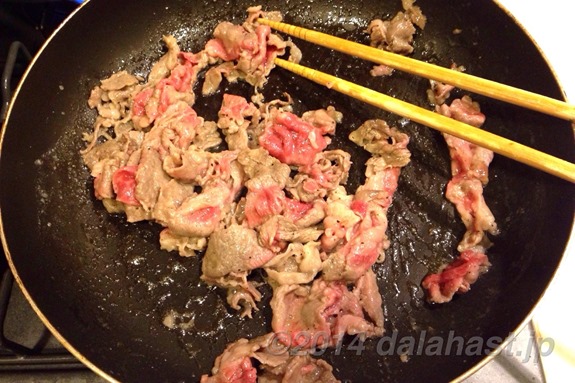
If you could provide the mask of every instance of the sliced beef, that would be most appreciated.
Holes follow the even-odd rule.
[[[471,289],[471,285],[478,279],[481,274],[485,273],[490,265],[487,256],[483,253],[481,247],[478,250],[470,249],[464,251],[451,263],[443,266],[439,272],[427,275],[422,282],[422,286],[427,290],[428,300],[435,303],[445,303],[451,301],[453,297],[456,293],[463,293],[467,292]]]
[[[286,250],[272,259],[264,266],[268,277],[276,283],[280,285],[285,285],[304,284],[312,282],[315,277],[321,269],[322,262],[319,249],[319,243],[311,240],[290,243]]]
[[[467,229],[463,239],[458,246],[458,251],[463,251],[477,245],[481,245],[485,248],[489,247],[489,241],[485,234],[487,232],[494,235],[498,233],[498,229],[494,217],[483,196],[483,186],[480,180],[474,179],[454,178],[448,184],[446,190],[446,198],[455,205],[460,216]]]
[[[268,154],[265,150],[260,148],[252,150],[248,149],[239,153],[238,160],[242,165],[247,178],[245,183],[247,190],[245,205],[245,215],[248,226],[252,228],[259,226],[269,218],[279,214],[283,211],[286,197],[285,192],[283,191],[290,173],[290,168]]]
[[[254,230],[238,225],[231,225],[230,227],[216,231],[209,239],[207,250],[202,262],[202,271],[205,276],[211,278],[217,278],[222,277],[233,272],[238,272],[249,271],[263,266],[274,257],[274,253],[263,247],[258,242],[257,234]]]
[[[398,12],[394,17],[389,20],[375,19],[370,22],[366,31],[370,36],[370,45],[377,48],[404,55],[409,55],[414,51],[413,43],[416,30],[415,26],[424,29],[426,22],[426,18],[419,7],[414,5],[415,0],[401,0],[405,12]],[[384,66],[374,66],[371,72],[372,76],[386,76],[391,74],[391,70]]]
[[[454,204],[466,228],[464,236],[458,246],[459,256],[449,264],[444,266],[438,273],[430,274],[423,280],[422,285],[426,290],[428,301],[436,303],[445,303],[450,301],[455,293],[466,293],[481,274],[487,271],[489,264],[485,251],[492,244],[486,234],[497,235],[498,229],[494,217],[483,196],[483,189],[488,181],[488,168],[493,158],[493,152],[450,135],[443,134],[448,146],[451,159],[452,179],[448,182],[446,190],[446,198]],[[464,96],[460,99],[454,99],[451,105],[441,104],[436,106],[436,111],[444,115],[474,126],[479,127],[485,122],[485,116],[481,113],[479,105],[468,96]]]
[[[228,345],[224,351],[216,360],[210,376],[204,374],[201,378],[201,383],[253,383],[257,382],[264,383],[280,382],[287,383],[334,383],[339,382],[333,375],[331,366],[323,360],[315,359],[308,355],[290,355],[287,348],[275,348],[276,335],[271,333],[250,340],[243,338]]]
[[[407,136],[388,126],[383,120],[370,120],[350,134],[350,139],[373,154],[366,164],[366,180],[357,190],[354,198],[349,198],[342,192],[335,200],[334,206],[328,213],[324,221],[326,235],[322,242],[326,250],[331,249],[322,266],[322,277],[331,281],[343,280],[354,283],[367,272],[376,261],[383,262],[384,252],[389,246],[389,241],[385,233],[388,225],[387,212],[398,184],[400,169],[409,162],[410,153],[407,147],[409,140]]]
[[[364,214],[352,208],[353,195],[348,195],[343,187],[341,186],[329,193],[326,206],[326,213],[323,221],[324,233],[321,239],[322,250],[329,252],[335,249],[341,245],[345,239],[350,237],[353,229],[361,220]]]
[[[322,151],[316,155],[313,162],[308,165],[300,166],[298,174],[288,182],[287,189],[293,197],[300,201],[307,202],[312,202],[317,199],[321,199],[326,197],[329,191],[333,190],[339,185],[345,185],[347,181],[348,176],[351,165],[350,154],[341,150],[333,150],[331,151]]]
[[[140,161],[138,164],[135,177],[136,177],[135,196],[142,206],[148,211],[152,210],[156,204],[161,188],[170,181],[170,177],[163,170],[161,157],[159,153],[151,148],[143,148]]]
[[[410,161],[410,153],[407,147],[410,138],[404,133],[400,132],[395,128],[391,127],[383,120],[375,119],[377,120],[369,120],[364,123],[356,130],[350,133],[349,139],[369,152],[383,158],[389,166],[400,167],[404,166]]]
[[[374,336],[380,336],[384,333],[380,321],[381,317],[377,314],[378,323],[374,323],[373,318],[365,316],[361,301],[358,297],[359,293],[350,292],[344,282],[328,282],[320,278],[314,280],[311,286],[305,285],[282,285],[274,289],[274,294],[270,304],[273,310],[272,327],[275,332],[283,335],[282,342],[291,347],[305,348],[334,346],[345,334],[369,337]]]
[[[247,149],[249,145],[248,129],[251,124],[255,124],[259,123],[260,111],[253,103],[249,102],[243,97],[226,93],[223,97],[222,105],[218,113],[219,118],[217,123],[218,127],[223,131],[226,137],[226,141],[230,150],[238,150]]]
[[[287,46],[281,37],[272,33],[270,27],[257,24],[254,15],[261,14],[261,11],[255,11],[256,7],[251,9],[250,13],[246,21],[241,25],[236,25],[226,21],[222,22],[216,26],[213,35],[213,39],[209,40],[205,46],[205,51],[211,58],[234,63],[233,67],[217,71],[225,76],[232,82],[239,78],[257,87],[261,87],[265,84],[267,76],[274,66],[273,61],[276,56],[284,54]],[[211,81],[218,81],[217,75],[212,74]],[[205,92],[214,87],[208,84]],[[277,14],[271,17],[277,18]]]
[[[252,309],[257,309],[256,302],[260,300],[261,295],[251,282],[247,281],[247,276],[251,270],[262,267],[274,257],[275,253],[261,246],[258,242],[257,234],[254,230],[238,225],[232,225],[227,228],[215,231],[210,237],[205,255],[202,261],[202,279],[207,282],[228,289],[228,302],[232,308],[239,310],[243,307],[242,316],[251,316]]]
[[[387,228],[387,220],[384,210],[373,204],[361,222],[352,228],[349,239],[344,240],[344,244],[328,255],[322,266],[323,279],[333,281],[343,280],[353,282],[362,277],[378,259],[383,260],[384,251],[389,245],[385,232]]]
[[[187,257],[194,256],[200,251],[205,249],[207,245],[207,239],[204,237],[193,237],[176,235],[169,229],[167,228],[161,231],[159,240],[161,249],[168,251],[175,251],[179,253],[179,255]],[[152,217],[148,217],[147,219],[152,219]]]
[[[259,139],[259,144],[271,154],[282,162],[289,165],[309,165],[313,162],[316,155],[326,148],[331,141],[331,138],[323,135],[330,132],[330,126],[323,125],[320,127],[308,122],[289,112],[279,112],[267,123],[263,134]]]
[[[258,383],[335,383],[339,382],[333,374],[333,367],[323,360],[319,359],[315,359],[308,355],[297,355],[289,358],[288,361],[274,368],[271,368],[264,364],[263,368],[264,372],[258,379]]]

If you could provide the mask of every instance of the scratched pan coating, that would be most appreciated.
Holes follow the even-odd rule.
[[[158,249],[159,226],[151,223],[128,224],[122,216],[109,215],[94,197],[89,174],[79,154],[82,133],[90,130],[95,115],[85,103],[91,89],[101,79],[122,68],[144,76],[165,50],[160,36],[173,33],[184,50],[199,51],[219,21],[242,21],[250,1],[93,0],[84,5],[54,36],[35,61],[17,95],[3,134],[0,163],[0,198],[4,239],[11,264],[36,307],[75,353],[102,373],[121,381],[192,382],[211,369],[215,359],[228,343],[242,337],[251,337],[270,332],[269,288],[263,287],[264,298],[252,320],[242,319],[226,306],[223,290],[211,288],[199,281],[201,258],[185,258]],[[450,176],[448,151],[439,133],[381,111],[276,69],[264,91],[267,99],[289,92],[295,101],[296,113],[332,105],[345,115],[332,145],[352,153],[353,165],[348,190],[352,192],[362,182],[366,153],[348,142],[347,134],[369,118],[383,118],[411,135],[412,161],[402,172],[395,199],[389,212],[391,245],[385,263],[375,266],[384,300],[388,340],[372,339],[359,346],[348,342],[321,355],[332,364],[339,379],[360,382],[440,382],[456,378],[484,359],[486,354],[526,319],[548,284],[562,256],[572,226],[574,206],[573,187],[568,183],[496,155],[485,195],[501,229],[488,253],[493,266],[467,294],[439,307],[425,304],[420,283],[425,273],[454,258],[456,245],[465,231],[455,210],[442,196]],[[467,72],[561,99],[561,90],[543,58],[525,34],[494,2],[465,0],[421,0],[417,2],[429,19],[426,28],[416,36],[414,57],[447,66],[453,62],[466,66]],[[364,31],[371,18],[391,18],[401,7],[400,1],[314,1],[265,1],[265,10],[282,10],[287,22],[367,43]],[[569,123],[477,96],[487,119],[484,128],[573,162],[573,135]],[[370,78],[371,64],[296,40],[303,53],[303,63],[428,108],[427,81],[397,72],[391,78]],[[193,331],[170,330],[161,323],[166,313],[173,311],[194,319]],[[223,92],[198,100],[195,109],[207,119],[216,119]],[[438,338],[445,342],[458,335],[465,341],[462,355],[457,355],[457,344],[437,349]],[[224,89],[247,97],[250,87],[240,84]],[[405,363],[400,353],[412,353]],[[409,336],[416,342],[410,349]]]

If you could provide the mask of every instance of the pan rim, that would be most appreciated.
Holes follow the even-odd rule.
[[[67,340],[52,324],[39,308],[23,283],[14,264],[5,234],[2,210],[0,205],[0,239],[11,271],[16,282],[34,311],[41,321],[63,346],[81,362],[102,378],[110,382],[120,382],[98,367],[72,345]],[[575,212],[571,221],[571,234],[563,250],[558,266],[544,288],[542,294],[524,319],[502,343],[465,372],[454,379],[450,382],[461,382],[474,374],[500,354],[509,344],[526,326],[532,319],[534,313],[540,305],[541,301],[556,277],[559,270],[564,268],[566,251],[571,246],[575,246]],[[22,77],[11,99],[0,133],[0,159],[2,154],[6,129],[10,120],[10,116],[23,84],[40,56],[52,40],[76,13],[92,0],[86,0],[75,9],[56,29],[43,44],[30,63]],[[557,83],[565,99],[565,91],[557,72],[545,53],[522,23],[498,0],[492,0],[501,10],[507,14],[529,39],[544,60],[553,77]]]
[[[34,300],[24,285],[14,264],[7,240],[5,236],[4,222],[1,205],[0,207],[0,238],[5,255],[11,272],[18,286],[21,290],[26,300],[43,324],[68,351],[82,363],[99,376],[112,383],[118,383],[120,382],[98,367],[73,346],[68,341],[52,324],[39,308]],[[4,143],[5,134],[12,110],[20,92],[21,88],[33,67],[38,59],[57,33],[91,0],[86,0],[75,9],[54,31],[46,40],[39,49],[32,59],[17,86],[10,101],[3,124],[0,131],[0,160],[2,156],[2,150]]]

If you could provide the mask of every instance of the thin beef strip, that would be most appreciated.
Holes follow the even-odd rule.
[[[272,327],[282,343],[290,347],[307,348],[335,346],[346,335],[359,335],[364,337],[381,336],[383,332],[383,314],[380,301],[372,301],[366,294],[380,295],[374,281],[361,283],[360,287],[355,287],[353,291],[349,290],[345,283],[340,281],[326,281],[322,278],[318,278],[310,285],[281,285],[275,288],[273,297],[270,304],[273,310]],[[361,278],[375,278],[375,274],[370,270]]]
[[[247,275],[253,270],[263,266],[274,257],[275,253],[259,245],[256,231],[239,225],[232,225],[227,228],[215,231],[209,239],[207,249],[202,262],[202,280],[228,289],[228,302],[234,309],[239,309],[243,306],[242,316],[251,316],[251,309],[257,309],[256,302],[260,300],[261,296],[252,283],[247,281]]]
[[[447,265],[442,266],[437,273],[430,274],[423,279],[422,285],[427,291],[428,301],[436,303],[442,303],[449,302],[456,293],[464,293],[470,290],[471,284],[475,282],[481,274],[486,272],[490,264],[485,253],[490,244],[485,232],[497,235],[498,231],[494,216],[487,205],[483,196],[483,187],[488,181],[488,167],[493,158],[493,152],[452,136],[443,134],[448,145],[451,159],[452,178],[449,182],[446,189],[446,198],[454,204],[467,230],[458,247],[460,254],[454,261]],[[472,101],[471,97],[465,96],[460,99],[454,99],[450,106],[443,104],[436,106],[437,111],[442,114],[474,126],[479,127],[485,122],[485,117],[480,111],[478,104]]]
[[[275,334],[271,333],[249,340],[242,338],[228,345],[222,354],[216,359],[211,376],[205,375],[201,377],[200,383],[287,383],[334,383],[339,382],[333,375],[331,366],[326,362],[320,359],[315,359],[308,355],[290,355],[286,347],[277,347]],[[253,365],[256,360],[258,367]]]
[[[412,53],[414,49],[412,45],[416,31],[414,24],[421,29],[424,29],[426,22],[426,18],[419,7],[413,5],[416,0],[401,0],[405,12],[399,12],[390,20],[375,19],[370,22],[366,31],[370,36],[370,45],[377,48],[404,55],[408,55]],[[384,65],[375,65],[369,73],[373,76],[388,76],[393,73],[393,69]]]
[[[384,251],[390,245],[385,233],[387,229],[387,210],[391,203],[393,195],[396,189],[401,167],[405,166],[409,161],[410,156],[407,146],[409,139],[405,134],[399,132],[394,128],[390,128],[383,120],[369,120],[349,135],[351,140],[371,152],[373,156],[369,159],[366,165],[366,182],[357,189],[353,200],[346,199],[348,204],[339,204],[333,212],[346,215],[351,219],[343,220],[328,215],[323,221],[330,238],[327,244],[331,247],[335,246],[335,250],[329,254],[323,265],[323,277],[327,280],[340,280],[355,281],[359,278],[378,260],[382,262],[384,258]],[[354,224],[346,226],[346,222]]]

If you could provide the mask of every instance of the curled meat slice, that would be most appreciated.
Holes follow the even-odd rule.
[[[435,108],[441,114],[446,116],[476,127],[481,127],[485,121],[485,115],[481,113],[479,104],[475,102],[468,96],[463,96],[462,98],[453,100],[451,105],[443,104]]]
[[[453,136],[444,133],[445,142],[446,141],[450,152],[451,162],[451,172],[454,177],[460,177],[477,179],[484,185],[488,183],[488,168],[493,158],[494,152]]]
[[[327,280],[334,281],[344,280],[347,281],[355,281],[365,274],[378,259],[383,260],[384,250],[389,246],[389,242],[385,233],[387,229],[387,218],[385,212],[378,206],[372,204],[364,219],[352,229],[350,238],[340,247],[328,255],[322,266],[323,274],[323,278]]]
[[[273,252],[261,246],[258,242],[257,234],[254,230],[238,225],[230,225],[228,228],[217,230],[210,237],[205,255],[202,262],[202,279],[207,282],[228,288],[228,301],[232,307],[239,309],[239,301],[245,302],[243,315],[251,316],[251,309],[255,307],[255,301],[259,300],[259,293],[246,279],[247,274],[252,270],[263,266],[275,256]]]
[[[407,55],[413,52],[413,37],[416,31],[409,15],[403,12],[399,12],[390,20],[384,21],[380,19],[372,20],[368,26],[367,32],[370,36],[370,42],[371,46],[383,49],[400,54]]]
[[[255,23],[255,15],[259,12],[251,11],[244,25],[235,25],[226,21],[222,22],[216,26],[213,34],[214,38],[208,41],[205,46],[206,53],[214,60],[218,59],[228,62],[234,62],[233,70],[229,73],[233,74],[232,80],[238,77],[257,87],[262,87],[266,81],[266,77],[274,66],[273,61],[275,57],[285,53],[286,43],[277,35],[271,33],[271,27]]]
[[[369,152],[384,158],[386,162],[389,166],[401,167],[406,165],[410,159],[410,153],[407,147],[409,140],[409,136],[388,125],[384,120],[375,119],[367,121],[349,135],[349,139]]]
[[[290,383],[334,383],[339,382],[333,375],[331,366],[323,360],[315,359],[308,355],[290,355],[286,347],[277,347],[276,334],[271,333],[250,340],[242,338],[228,345],[222,354],[217,357],[210,376],[204,374],[201,378],[200,383],[253,383],[257,382],[266,383],[275,383],[279,382]]]
[[[479,277],[479,276],[487,271],[490,264],[486,255],[480,250],[470,249],[464,251],[451,263],[445,266],[437,273],[427,275],[422,282],[422,286],[427,290],[428,301],[436,303],[443,303],[451,301],[453,297],[456,293],[464,293],[470,290],[471,286]]]
[[[225,229],[218,230],[212,234],[208,243],[208,247],[202,263],[202,273],[209,278],[217,278],[222,277],[233,272],[239,272],[253,270],[266,264],[275,254],[258,243],[257,233],[253,230],[239,225],[232,225]]]
[[[350,154],[341,150],[333,150],[317,153],[312,164],[299,167],[299,171],[294,178],[289,180],[286,190],[295,198],[304,202],[310,202],[327,196],[328,192],[334,189],[339,185],[343,185],[347,182],[350,166],[351,168]]]
[[[323,232],[320,228],[314,226],[310,227],[299,227],[284,216],[280,215],[275,215],[268,219],[258,228],[259,240],[262,245],[275,252],[283,251],[289,244],[294,242],[299,243],[306,243],[312,241],[317,241]]]
[[[493,152],[487,150],[455,137],[443,134],[448,145],[451,161],[452,179],[448,182],[446,190],[446,198],[454,204],[466,228],[465,234],[458,246],[459,256],[451,264],[444,266],[440,272],[426,276],[421,285],[427,290],[428,301],[436,303],[450,302],[455,293],[466,293],[481,274],[487,271],[489,263],[485,250],[492,244],[485,233],[498,234],[498,229],[494,217],[483,196],[483,187],[488,181],[488,167],[493,158]],[[477,127],[481,126],[485,120],[485,116],[481,112],[478,104],[467,95],[460,99],[456,99],[449,105],[444,104],[435,107],[437,112]]]
[[[217,124],[219,128],[223,131],[226,137],[226,141],[230,150],[236,150],[247,149],[249,144],[248,127],[252,124],[256,124],[259,122],[260,112],[253,103],[248,103],[246,99],[240,96],[225,93],[223,97],[223,101],[220,109],[218,113],[219,118]]]
[[[382,321],[383,315],[376,314],[377,323],[372,322],[374,318],[365,317],[359,293],[350,292],[344,282],[327,282],[321,278],[314,280],[311,286],[303,285],[283,285],[276,287],[270,304],[273,310],[272,327],[275,333],[283,335],[282,342],[288,346],[304,348],[334,346],[345,334],[369,337],[374,336],[381,336],[383,332]]]
[[[177,251],[179,255],[187,257],[196,255],[198,251],[204,250],[207,244],[207,239],[204,237],[192,237],[176,235],[167,228],[161,231],[159,240],[161,249],[169,251]]]
[[[335,383],[340,382],[333,375],[333,368],[326,361],[319,359],[315,359],[308,355],[297,355],[292,357],[286,362],[274,368],[269,368],[265,363],[263,367],[265,371],[258,380],[259,383],[274,383],[278,382],[287,383]]]
[[[243,150],[238,154],[238,162],[242,165],[249,182],[263,182],[264,179],[270,179],[270,182],[275,184],[282,189],[284,188],[289,177],[290,171],[289,167],[270,155],[267,151],[262,148],[257,149]],[[251,181],[253,180],[261,180],[259,181]]]
[[[314,125],[289,112],[280,112],[267,122],[263,133],[259,139],[260,145],[267,150],[270,154],[284,163],[290,165],[309,165],[313,162],[316,155],[326,148],[331,141],[329,137],[323,136],[329,131],[325,131],[326,125],[319,127]]]
[[[266,273],[271,280],[280,285],[303,284],[310,283],[321,269],[322,262],[320,255],[318,242],[309,241],[304,244],[301,242],[291,243],[286,250],[269,261],[265,266]]]

